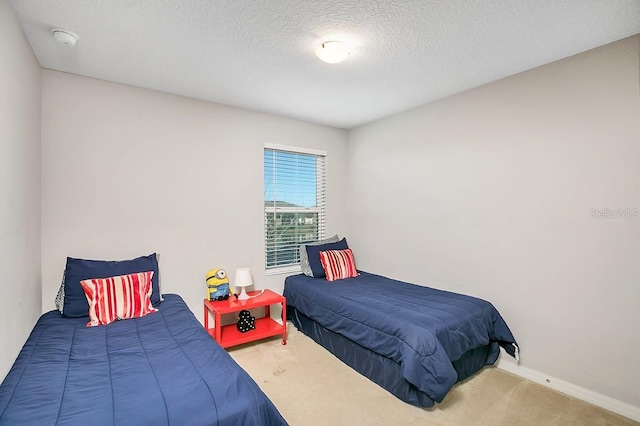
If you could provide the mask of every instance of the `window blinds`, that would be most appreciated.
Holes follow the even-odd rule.
[[[299,263],[299,245],[324,239],[325,230],[325,216],[326,154],[321,152],[276,148],[267,145],[264,150],[264,196],[266,269],[295,265]]]

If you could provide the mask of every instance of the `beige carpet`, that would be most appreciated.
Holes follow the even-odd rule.
[[[422,409],[406,404],[347,366],[315,342],[288,323],[288,344],[283,346],[280,339],[270,339],[229,349],[229,353],[254,379],[291,425],[527,425],[639,425],[636,422],[493,367],[485,368],[471,378],[455,386],[442,403],[430,409]]]

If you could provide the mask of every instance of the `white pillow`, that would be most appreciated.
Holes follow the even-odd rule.
[[[313,277],[312,269],[311,269],[308,258],[306,247],[308,245],[320,245],[328,243],[331,243],[339,241],[339,236],[336,234],[326,239],[304,245],[299,245],[300,259],[300,264],[302,273],[308,276]]]

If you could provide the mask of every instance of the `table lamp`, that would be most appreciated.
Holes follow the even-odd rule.
[[[252,275],[251,277],[250,269],[245,267],[246,268],[237,268],[235,274],[235,280],[234,285],[236,288],[239,287],[241,288],[241,292],[238,296],[238,300],[246,300],[251,297],[246,293],[245,288],[246,287],[253,285]]]

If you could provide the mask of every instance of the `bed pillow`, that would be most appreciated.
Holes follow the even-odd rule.
[[[64,276],[63,274],[63,278],[56,296],[55,299],[55,304],[56,308],[61,314],[63,313],[64,301]]]
[[[89,260],[85,259],[67,258],[64,276],[64,299],[62,312],[65,317],[88,317],[89,306],[80,281],[88,279],[104,278],[149,271],[154,272],[152,279],[152,291],[150,299],[154,306],[158,305],[161,301],[158,276],[158,265],[157,254],[153,254],[129,260],[117,261]]]
[[[320,258],[320,252],[330,250],[344,250],[349,248],[345,237],[339,241],[334,243],[329,243],[320,245],[310,246],[307,247],[307,253],[309,261],[310,266],[312,271],[312,276],[316,278],[321,278],[325,277],[325,272],[322,265]]]
[[[322,251],[319,253],[321,262],[326,276],[327,281],[334,281],[339,279],[352,278],[359,275],[356,269],[353,253],[351,249],[344,250],[334,250]]]
[[[339,241],[339,236],[336,234],[331,237],[313,243],[305,244],[299,246],[300,258],[300,264],[302,273],[308,276],[312,277],[313,275],[309,262],[307,252],[307,246],[313,246],[325,244]]]
[[[86,326],[107,325],[115,321],[142,317],[157,311],[152,305],[150,298],[152,291],[152,281],[153,271],[142,272],[112,277],[82,280],[80,283],[88,301],[90,322]]]

